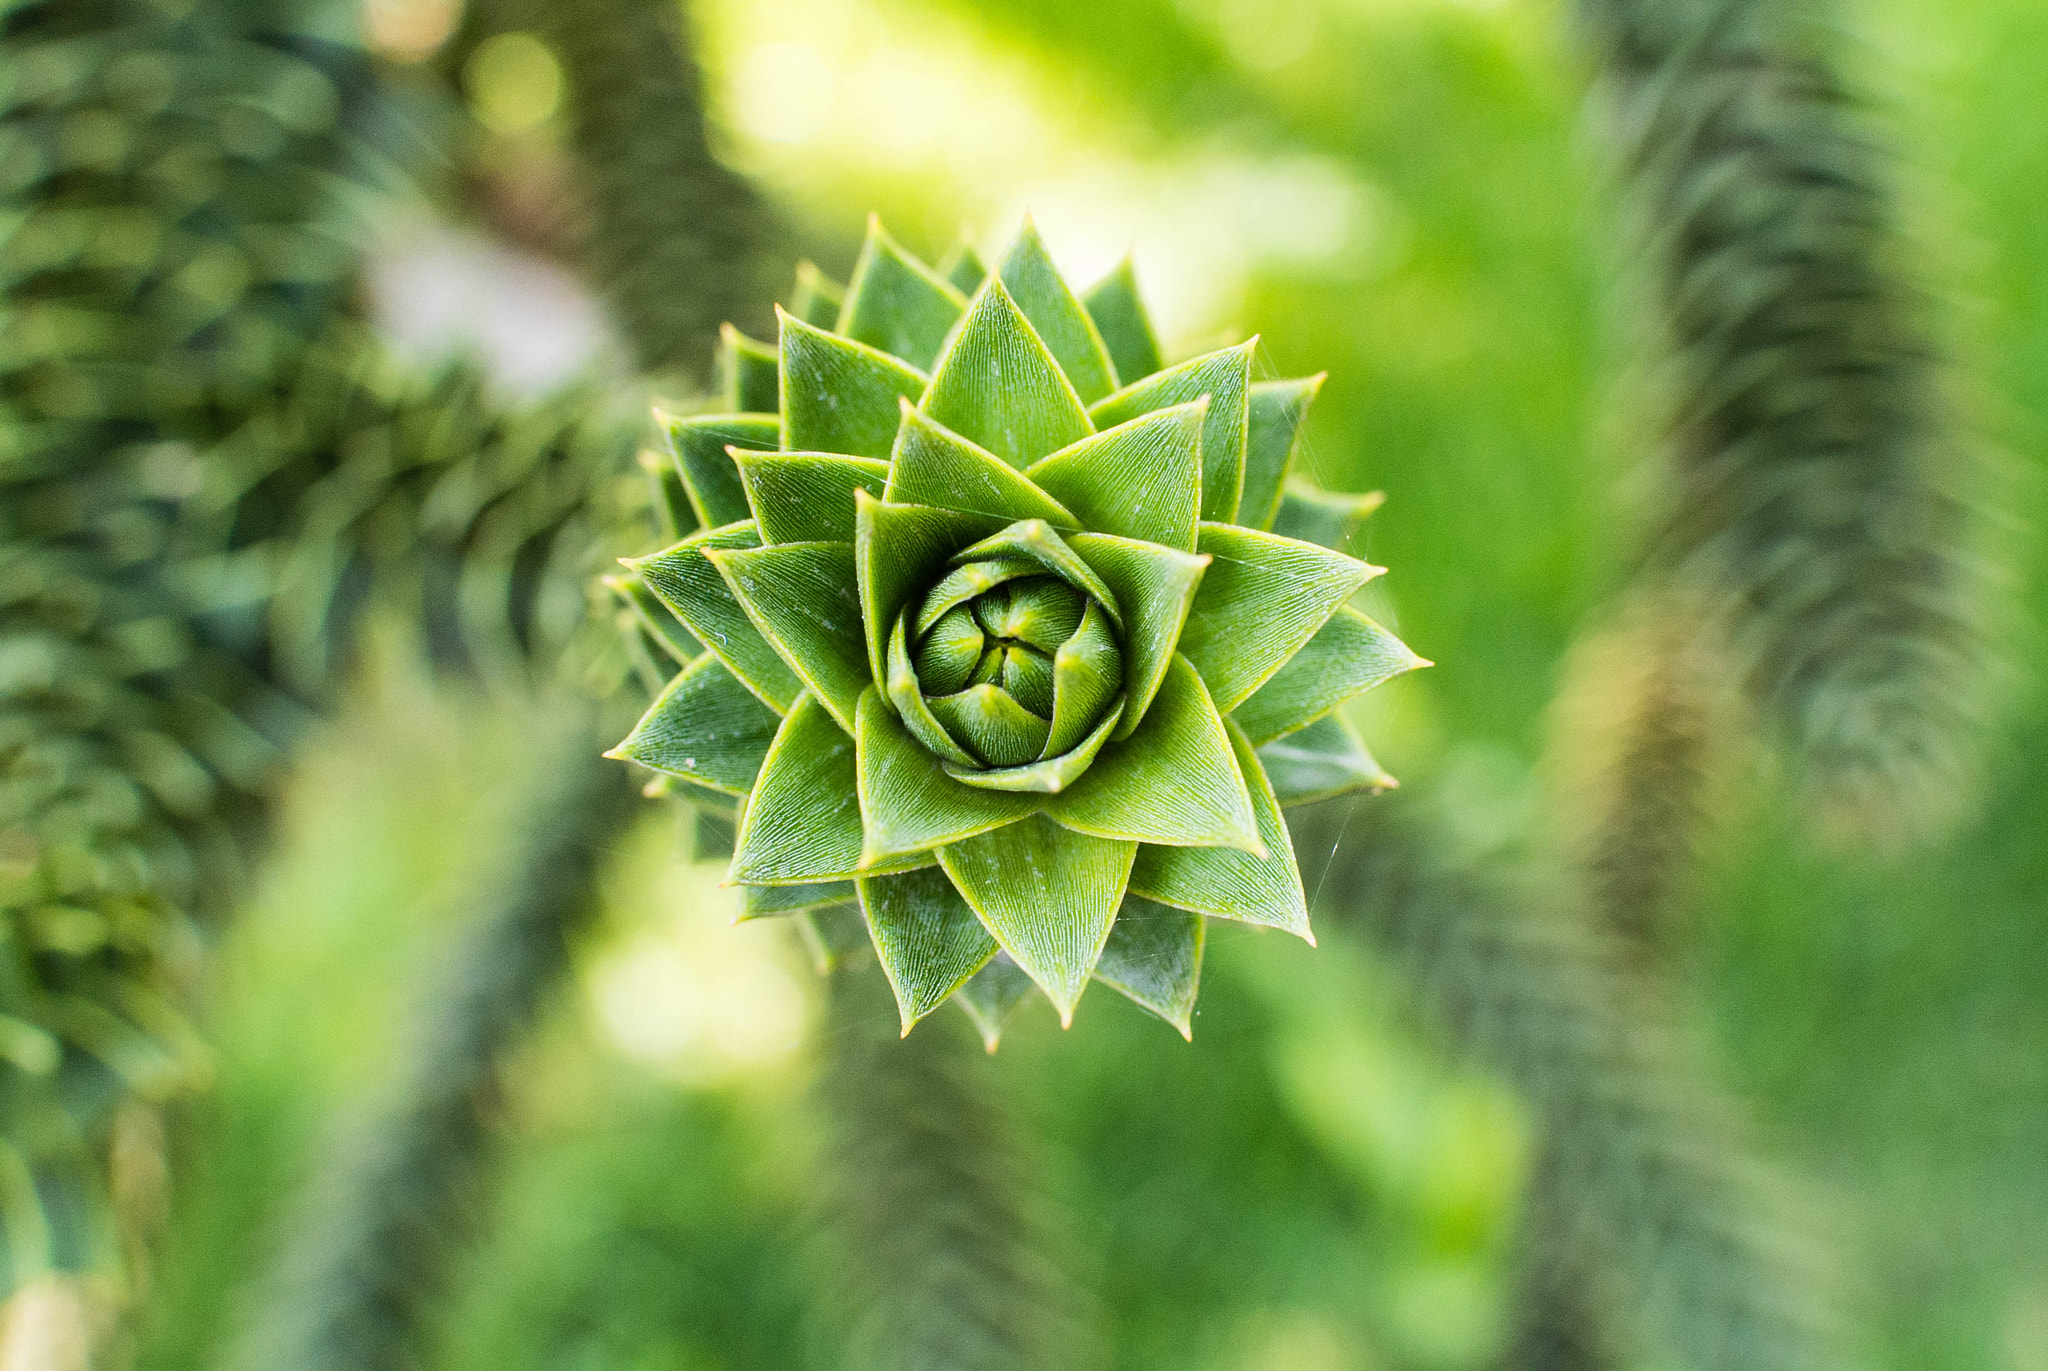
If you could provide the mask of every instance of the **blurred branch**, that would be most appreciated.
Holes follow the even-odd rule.
[[[871,961],[834,973],[818,1093],[829,1128],[826,1233],[830,1246],[831,1311],[842,1326],[824,1362],[851,1371],[1028,1371],[1078,1371],[1094,1363],[1083,1287],[1074,1275],[1075,1255],[1057,1227],[1050,1201],[1033,1188],[1034,1160],[1020,1121],[1009,1117],[991,1078],[996,1068],[953,1016],[937,1016],[902,1038],[894,1004]]]
[[[597,906],[594,885],[604,850],[628,819],[633,794],[626,777],[597,757],[599,731],[586,725],[537,774],[498,858],[489,864],[468,930],[419,1009],[411,1058],[392,1096],[340,1142],[291,1231],[277,1276],[236,1363],[260,1371],[406,1371],[423,1364],[425,1342],[445,1290],[452,1255],[464,1250],[502,1096],[502,1070],[561,980],[573,939]]]

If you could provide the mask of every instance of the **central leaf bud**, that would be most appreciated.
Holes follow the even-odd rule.
[[[945,573],[901,612],[890,634],[886,691],[888,700],[911,733],[960,781],[996,789],[1058,791],[1084,771],[1122,715],[1125,659],[1119,608],[1105,585],[1048,523],[1025,519],[953,556]]]

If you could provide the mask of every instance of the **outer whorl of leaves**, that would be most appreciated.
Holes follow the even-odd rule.
[[[1985,703],[1989,656],[1983,610],[1991,595],[1966,498],[1975,453],[1954,412],[1924,300],[1910,284],[1886,158],[1871,142],[1830,66],[1790,36],[1799,16],[1750,0],[1586,0],[1582,13],[1597,48],[1609,117],[1647,270],[1645,292],[1669,354],[1661,566],[1725,600],[1729,638],[1762,714],[1796,754],[1825,823],[1882,835],[1942,817],[1969,780],[1971,734]]]
[[[1280,813],[1283,804],[1385,782],[1333,711],[1347,698],[1424,663],[1346,601],[1379,569],[1270,528],[1315,497],[1288,491],[1291,449],[1317,380],[1252,383],[1250,342],[1163,367],[1127,269],[1078,299],[1029,225],[983,280],[967,262],[946,277],[910,256],[875,224],[830,328],[783,312],[774,351],[727,333],[725,412],[672,419],[674,524],[704,529],[636,562],[621,593],[651,595],[679,624],[668,639],[685,665],[616,754],[669,774],[687,791],[741,811],[731,875],[762,914],[858,897],[908,1030],[1004,954],[1068,1017],[1092,975],[1188,1032],[1205,917],[1244,920],[1309,936],[1306,905]],[[823,319],[831,295],[810,282],[806,308]]]

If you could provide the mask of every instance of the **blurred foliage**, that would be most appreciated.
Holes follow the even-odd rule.
[[[1550,801],[1531,772],[1572,635],[1630,575],[1638,459],[1656,437],[1624,397],[1639,326],[1615,316],[1609,203],[1579,110],[1590,66],[1567,14],[1536,0],[1143,0],[1112,6],[1068,0],[703,0],[695,16],[714,115],[707,144],[765,188],[795,237],[843,277],[862,212],[877,207],[939,249],[962,219],[995,230],[1031,195],[1052,243],[1090,205],[1139,239],[1139,269],[1211,281],[1207,312],[1178,322],[1183,343],[1235,322],[1267,335],[1275,371],[1330,367],[1307,458],[1326,485],[1390,492],[1358,551],[1398,568],[1373,610],[1442,666],[1372,704],[1386,762],[1421,794],[1338,840],[1324,907],[1442,866],[1404,918],[1324,918],[1320,952],[1251,934],[1215,939],[1193,1045],[1107,996],[1068,1034],[1028,1012],[994,1060],[964,1062],[1039,1134],[1042,1188],[1071,1215],[1112,1365],[1211,1368],[1483,1367],[1512,1335],[1518,1243],[1550,1220],[1520,1213],[1526,1177],[1576,1166],[1578,1241],[1623,1279],[1667,1278],[1638,1297],[1664,1328],[1765,1327],[1817,1274],[1775,1240],[1831,1232],[1853,1272],[1846,1300],[1869,1363],[1938,1371],[2048,1368],[2048,1238],[2039,1222],[2048,1071],[2043,939],[2048,697],[2022,681],[1977,806],[1942,844],[1892,866],[1811,847],[1801,804],[1770,768],[1741,757],[1725,820],[1702,831],[1674,973],[1695,990],[1633,1031],[1600,1024],[1627,995],[1529,974],[1525,943],[1580,969],[1606,955],[1539,921],[1428,842],[1413,852],[1384,839],[1411,821],[1498,855],[1548,837]],[[619,864],[566,1011],[544,1019],[494,1112],[511,1139],[430,1360],[453,1368],[841,1366],[817,1334],[811,1174],[826,1135],[806,1079],[831,1052],[820,996],[779,927],[729,927],[712,865],[673,866],[674,835],[656,818]],[[151,1368],[212,1366],[261,1313],[261,1283],[337,1120],[383,1097],[406,1040],[403,991],[456,943],[460,889],[513,812],[531,720],[396,667],[301,762],[257,899],[209,957],[203,1018],[214,1088],[172,1115],[170,1222],[156,1253],[138,1360]],[[345,339],[334,374],[378,379],[245,446],[266,496],[232,547],[323,548],[288,595],[237,621],[278,700],[333,693],[360,617],[331,589],[391,568],[400,605],[462,605],[521,676],[520,586],[568,584],[613,515],[584,509],[580,472],[616,470],[632,441],[624,423],[579,428],[565,399],[530,441],[494,404],[392,379],[367,344]],[[1957,354],[1985,372],[1992,424],[2023,465],[2004,512],[2038,528],[2048,431],[2048,135],[2039,119],[2048,16],[2034,0],[1866,0],[1840,8],[1849,88],[1875,90],[1881,122],[1906,151],[1905,222],[1932,283],[1971,300]],[[558,185],[569,115],[530,101],[487,127],[447,113],[445,208],[523,242],[574,253],[575,200]],[[95,461],[55,471],[98,517],[31,533],[62,579],[124,604],[113,625],[187,611],[154,578],[109,577],[134,498]],[[112,122],[11,119],[10,204],[72,155],[99,176]],[[45,110],[73,82],[126,70],[77,47],[64,63],[11,63],[10,110]],[[64,454],[159,454],[151,431],[53,411]],[[69,343],[13,317],[9,402],[63,400],[33,349]],[[1713,1140],[1775,1152],[1825,1196],[1818,1219]],[[1736,1195],[1782,1234],[1689,1227],[1683,1194]],[[1626,1142],[1632,1109],[1687,1147],[1556,1156],[1541,1136]],[[468,28],[408,78],[429,92],[444,62],[485,111]],[[276,336],[321,336],[334,301],[294,287]],[[416,577],[414,517],[445,531],[440,589]],[[1521,1046],[1452,1066],[1412,1000],[1455,1042]],[[47,37],[56,7],[13,6],[7,41]],[[2040,615],[2042,539],[2027,535],[2017,577]],[[297,395],[264,354],[255,390]],[[524,509],[459,497],[541,489]],[[120,665],[71,679],[163,682]],[[1560,1099],[1590,1131],[1554,1130]],[[142,300],[124,277],[95,299]],[[229,159],[260,185],[270,162]]]

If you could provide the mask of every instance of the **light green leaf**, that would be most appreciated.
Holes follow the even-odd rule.
[[[1054,703],[1051,715],[1051,728],[1043,755],[1047,758],[1063,755],[1096,730],[1107,706],[1125,687],[1124,656],[1099,605],[1090,602],[1075,632],[1056,651],[1054,659]]]
[[[1272,526],[1275,533],[1345,552],[1358,525],[1384,502],[1383,492],[1356,494],[1325,491],[1294,477],[1287,482],[1279,509]]]
[[[916,615],[909,630],[915,635],[927,633],[946,615],[1010,581],[1045,575],[1044,566],[1022,557],[991,557],[955,567],[938,580],[916,605]]]
[[[1054,679],[1052,659],[1046,654],[1023,644],[1013,644],[1003,649],[1002,669],[997,684],[1029,712],[1049,721],[1054,711]]]
[[[1398,784],[1371,755],[1348,720],[1333,712],[1301,729],[1258,748],[1259,758],[1282,806],[1305,804],[1362,790],[1376,792],[1392,788]]]
[[[1120,381],[1126,386],[1157,373],[1163,365],[1161,348],[1137,287],[1133,261],[1128,257],[1084,294],[1083,302],[1104,340]]]
[[[788,885],[850,879],[857,874],[883,874],[930,865],[930,854],[905,854],[862,865],[863,833],[857,786],[854,742],[815,698],[805,691],[784,721],[767,755],[754,791],[743,808],[728,880],[745,884]]]
[[[998,278],[991,275],[970,303],[966,317],[941,354],[919,408],[938,422],[1019,468],[1094,431],[1086,411],[1068,380]]]
[[[719,391],[724,407],[731,412],[774,413],[780,408],[777,349],[741,334],[731,323],[721,326],[721,340],[717,363]]]
[[[743,797],[754,785],[767,751],[782,720],[736,679],[715,655],[706,653],[676,675],[628,736],[605,756],[627,759],[708,788]]]
[[[980,627],[993,636],[1018,640],[1051,655],[1077,631],[1091,602],[1071,586],[1052,576],[1038,575],[1009,582],[976,599],[971,611]]]
[[[854,490],[860,489],[879,496],[887,480],[888,465],[880,460],[827,453],[790,452],[754,453],[736,451],[732,454],[764,544],[829,541],[851,544],[855,533]]]
[[[1106,584],[1127,615],[1124,645],[1124,688],[1127,705],[1119,736],[1128,737],[1143,720],[1164,677],[1210,559],[1205,555],[1194,555],[1161,546],[1107,535],[1086,533],[1074,535],[1068,542]]]
[[[1066,1025],[1099,957],[1120,903],[1137,845],[1073,832],[1036,817],[940,849],[940,864],[997,941],[1049,996]]]
[[[779,314],[783,397],[781,447],[793,451],[819,451],[886,459],[894,442],[902,397],[916,398],[924,393],[928,381],[920,372],[880,350],[811,326],[786,314]]]
[[[886,681],[885,656],[889,631],[913,597],[921,597],[943,572],[954,553],[1003,526],[998,519],[924,506],[884,504],[863,492],[856,492],[856,572],[873,678]]]
[[[966,297],[943,277],[902,248],[884,229],[877,217],[872,215],[835,332],[882,350],[922,370],[930,367],[946,336],[965,309]]]
[[[655,420],[667,437],[670,450],[700,525],[709,530],[753,517],[730,447],[772,451],[780,442],[780,418],[774,414],[724,414],[678,417],[656,410]]]
[[[1195,551],[1202,476],[1201,437],[1209,401],[1205,398],[1142,416],[1095,434],[1032,465],[1025,475],[1072,510],[1089,530],[1158,544],[1188,552]]]
[[[1262,846],[1245,780],[1221,718],[1197,672],[1177,653],[1145,721],[1127,738],[1104,747],[1094,763],[1067,791],[1050,801],[1046,812],[1062,825],[1095,835],[1174,845],[1224,845],[1258,852]]]
[[[949,670],[946,680],[958,680],[947,691],[927,686],[907,650],[907,614],[899,616],[890,638],[885,693],[897,716],[919,742],[939,757],[963,767],[976,768],[981,762],[962,748],[927,707],[925,694],[953,694],[973,683],[970,678],[982,657],[980,630],[972,624],[971,612],[958,608],[933,627],[936,635],[948,620],[966,615],[976,644],[972,660],[965,663],[964,670]],[[957,660],[944,665],[959,669]]]
[[[943,767],[949,775],[970,787],[994,791],[1057,794],[1064,790],[1091,765],[1093,760],[1111,736],[1121,716],[1123,706],[1120,699],[1112,702],[1093,731],[1065,751],[1054,754],[1048,746],[1043,760],[1014,767],[972,771],[948,763]]]
[[[1235,518],[1243,489],[1251,363],[1256,337],[1242,344],[1194,358],[1129,385],[1093,406],[1089,414],[1097,428],[1105,429],[1147,413],[1191,402],[1205,395],[1211,397],[1200,442],[1203,467],[1201,513],[1203,520],[1229,521]]]
[[[848,543],[812,542],[734,551],[712,550],[707,553],[760,633],[850,735],[860,694],[872,683],[855,580],[853,545]]]
[[[966,687],[986,647],[986,636],[971,608],[958,605],[933,624],[931,630],[923,636],[914,655],[905,647],[907,620],[900,615],[890,643],[889,688],[893,695],[899,670],[895,662],[900,651],[911,685],[934,694],[950,694]]]
[[[982,286],[988,275],[987,267],[969,240],[964,237],[946,253],[937,266],[937,271],[966,296],[972,296]]]
[[[1243,730],[1229,726],[1233,754],[1246,779],[1265,852],[1261,854],[1221,847],[1142,846],[1133,869],[1130,889],[1148,898],[1197,913],[1285,929],[1314,944],[1298,868],[1278,800]]]
[[[1000,266],[1001,280],[1085,404],[1102,398],[1117,388],[1117,378],[1101,333],[1059,273],[1033,223],[1027,218]]]
[[[648,587],[707,648],[725,662],[737,678],[778,713],[786,713],[803,687],[780,655],[760,633],[707,555],[713,551],[759,547],[759,536],[751,520],[701,532],[661,552],[623,563],[640,575]]]
[[[886,499],[895,503],[919,504],[997,517],[1006,522],[1039,518],[1068,529],[1081,526],[1073,513],[1006,462],[956,434],[906,403],[890,464]]]
[[[985,560],[1020,558],[1030,560],[1099,603],[1120,631],[1125,621],[1109,587],[1050,524],[1036,519],[1019,521],[955,554],[953,560],[957,566]]]
[[[903,1033],[946,1000],[995,956],[998,947],[943,871],[929,870],[891,876],[863,877],[856,882],[872,940],[899,1007]]]
[[[1127,893],[1093,976],[1177,1028],[1186,1040],[1192,1037],[1192,1015],[1197,996],[1206,922],[1200,916]]]
[[[960,784],[943,770],[937,758],[915,739],[874,692],[863,696],[856,732],[859,805],[865,829],[864,854],[874,861],[956,842],[1017,821],[1039,810],[1042,802],[1034,796],[978,789]]]
[[[837,320],[845,298],[845,289],[826,276],[809,260],[799,261],[796,271],[796,284],[787,313],[816,327],[831,329]]]
[[[927,706],[951,736],[989,767],[1005,768],[1026,765],[1040,758],[1050,730],[1050,721],[1031,713],[997,685],[979,683],[953,695],[927,698]]]
[[[1278,513],[1300,427],[1327,376],[1325,372],[1306,378],[1269,381],[1251,385],[1244,490],[1235,522],[1258,529],[1271,529]]]
[[[1000,953],[958,991],[953,998],[974,1024],[988,1053],[993,1054],[997,1049],[1008,1020],[1036,988],[1029,976],[1005,953]]]
[[[1200,534],[1200,549],[1214,558],[1197,592],[1179,646],[1202,674],[1220,708],[1229,713],[1284,665],[1353,593],[1381,570],[1312,544],[1239,527],[1204,522]]]
[[[780,886],[744,885],[739,887],[742,897],[738,922],[786,915],[855,902],[857,895],[852,881],[827,882]]]
[[[1254,742],[1260,745],[1301,727],[1333,709],[1344,700],[1406,672],[1429,665],[1385,629],[1350,606],[1342,606],[1278,672],[1234,710],[1232,716]]]

